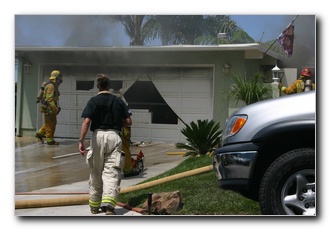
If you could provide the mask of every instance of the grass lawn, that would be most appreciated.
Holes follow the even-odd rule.
[[[133,191],[128,193],[120,194],[119,201],[134,207],[142,207],[142,204],[147,200],[149,192],[154,193],[180,191],[182,196],[183,208],[174,215],[261,215],[259,203],[246,198],[235,192],[227,190],[223,190],[218,187],[214,171],[212,171],[187,177],[181,179],[175,180],[160,184],[150,188]],[[213,164],[211,156],[201,156],[188,158],[176,167],[156,177],[144,181],[140,184],[147,182],[195,169]]]

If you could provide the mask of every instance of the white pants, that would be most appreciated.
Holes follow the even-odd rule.
[[[95,130],[92,135],[91,144],[91,148],[88,153],[86,159],[87,163],[91,169],[89,183],[89,204],[91,207],[110,206],[114,208],[116,206],[117,200],[120,190],[121,174],[124,164],[124,156],[121,151],[122,147],[122,141],[118,131],[114,130]]]

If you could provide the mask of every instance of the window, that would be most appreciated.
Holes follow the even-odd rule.
[[[94,88],[94,81],[76,81],[76,90],[86,90],[84,91],[90,90]]]

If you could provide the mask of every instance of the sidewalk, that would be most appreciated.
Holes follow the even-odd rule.
[[[73,197],[84,195],[88,195],[88,181],[84,181],[76,183],[47,188],[31,192],[38,195],[23,194],[25,195],[15,195],[15,201],[24,200],[38,200],[43,199],[64,198]],[[105,213],[101,212],[98,214],[91,214],[90,209],[88,204],[84,205],[75,205],[63,206],[47,207],[35,208],[19,209],[15,209],[15,216],[106,216]],[[174,162],[166,163],[148,167],[137,176],[127,178],[123,177],[121,183],[121,188],[126,188],[134,185],[147,179],[158,175],[168,170],[177,166],[182,160]],[[137,209],[131,210],[119,201],[115,209],[116,215],[137,216],[143,215]],[[59,195],[55,193],[67,193],[70,195]],[[48,193],[46,194],[36,194],[38,193]]]

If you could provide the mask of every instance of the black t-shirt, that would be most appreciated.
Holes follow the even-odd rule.
[[[101,93],[91,98],[88,102],[85,108],[82,113],[81,118],[89,118],[92,120],[90,130],[93,131],[96,129],[115,129],[121,131],[123,124],[123,120],[132,115],[130,110],[123,101],[123,100],[111,94],[107,93]]]

